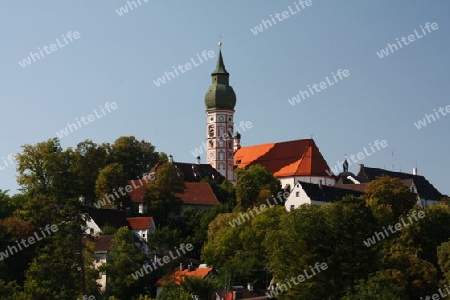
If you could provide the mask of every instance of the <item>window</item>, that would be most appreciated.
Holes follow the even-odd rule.
[[[219,154],[219,160],[225,160],[225,155],[224,151],[220,151]]]
[[[299,197],[299,191],[296,192],[296,197]]]

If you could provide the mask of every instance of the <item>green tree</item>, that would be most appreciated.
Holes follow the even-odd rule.
[[[387,176],[381,176],[367,185],[366,190],[366,199],[369,205],[375,208],[374,213],[380,221],[380,227],[395,224],[401,215],[407,212],[416,204],[417,200],[416,196],[408,187],[403,184],[399,178],[394,178]],[[385,214],[389,212],[393,213],[390,218],[386,218]],[[383,209],[379,210],[381,206]]]
[[[92,295],[96,297],[96,299],[100,299],[100,286],[97,281],[98,278],[100,278],[100,274],[99,270],[95,266],[95,244],[92,242],[87,242],[83,249],[83,253],[84,273],[85,289],[86,295]],[[82,299],[82,295],[81,296]]]
[[[129,197],[123,188],[127,185],[127,178],[124,172],[122,164],[116,163],[112,163],[101,169],[97,178],[95,186],[95,193],[98,198],[103,198],[110,194],[114,196],[114,202],[108,201],[104,208],[124,208],[128,206],[129,202]]]
[[[420,297],[431,293],[432,294],[438,289],[437,285],[438,281],[437,276],[437,269],[428,261],[420,258],[416,253],[415,249],[409,249],[401,245],[397,244],[390,248],[388,253],[383,258],[383,266],[376,274],[383,282],[387,286],[397,293],[402,299],[420,299]]]
[[[192,276],[186,276],[186,274],[180,284],[181,289],[185,291],[192,296],[196,296],[198,300],[210,300],[215,292],[222,284],[216,279],[211,277],[209,278],[203,278]]]
[[[327,263],[334,262],[334,244],[333,233],[330,229],[328,218],[325,211],[332,209],[331,205],[318,206],[314,205],[301,205],[300,207],[283,216],[279,225],[267,235],[263,244],[268,256],[268,267],[276,283],[282,283],[293,277],[297,277],[304,274],[304,269],[311,274],[310,267],[318,263]],[[288,290],[286,296],[297,295],[307,299],[328,299],[335,294],[335,290],[343,288],[332,281],[333,276],[330,272],[337,272],[330,269],[323,271],[317,275],[302,282]]]
[[[357,286],[356,284],[354,293],[348,292],[349,293],[340,299],[344,300],[402,300],[401,294],[395,286],[391,286],[391,282],[382,279],[379,274],[374,274],[366,280],[359,280]]]
[[[278,206],[259,211],[259,215],[256,211],[252,211],[253,218],[249,212],[247,216],[239,212],[220,214],[210,223],[208,231],[208,239],[202,250],[202,260],[218,269],[222,273],[232,273],[232,279],[233,283],[239,284],[243,282],[251,282],[260,287],[265,287],[267,274],[266,264],[267,262],[267,256],[264,249],[261,245],[268,234],[276,230],[279,226],[279,221],[282,215],[286,213],[284,207]],[[240,224],[236,222],[240,220]]]
[[[450,284],[450,241],[446,241],[448,242],[443,242],[437,249],[438,262],[439,266],[444,278],[441,282],[445,284]]]
[[[167,154],[163,152],[159,152],[158,155],[158,162],[160,163],[164,163],[168,162],[169,159],[168,158]]]
[[[450,207],[446,205],[434,205],[423,209],[417,208],[410,211],[402,217],[408,226],[404,226],[399,237],[399,243],[404,246],[415,251],[419,257],[432,263],[437,268],[439,269],[437,253],[437,249],[443,242],[447,242],[450,238]]]
[[[269,195],[277,195],[277,193],[282,191],[280,181],[271,174],[263,167],[259,165],[254,165],[246,169],[237,169],[236,198],[237,196],[237,211],[243,211],[254,206],[265,202],[268,195],[271,202],[272,200]],[[260,194],[263,190],[263,195]]]
[[[36,244],[21,248],[22,249],[13,255],[4,260],[5,267],[2,278],[16,281],[20,284],[23,284],[25,271],[35,255],[35,248]],[[23,239],[26,241],[31,236],[32,236],[36,229],[31,222],[20,219],[16,217],[9,217],[0,221],[1,226],[5,231],[3,236],[5,244],[5,246],[2,250],[8,246],[14,247],[18,248],[17,243]]]
[[[73,188],[73,175],[70,171],[70,164],[71,150],[63,151],[57,138],[53,138],[35,145],[31,145],[27,144],[22,146],[23,152],[16,155],[18,176],[17,179],[23,190],[30,193],[34,196],[39,194],[49,196],[53,196],[60,200],[74,197],[75,192]]]
[[[155,147],[150,143],[143,140],[139,141],[133,136],[121,136],[112,144],[111,162],[121,164],[123,167],[123,171],[127,180],[142,178],[143,174],[149,171],[158,161],[158,154],[155,150]]]
[[[376,223],[371,211],[365,204],[365,200],[354,197],[346,197],[340,201],[321,206],[309,205],[302,205],[281,218],[281,224],[267,235],[263,244],[267,252],[269,269],[273,275],[276,282],[287,284],[289,278],[297,277],[305,271],[311,273],[310,269],[317,264],[326,263],[326,269],[289,289],[282,297],[288,298],[298,295],[308,299],[339,299],[348,291],[355,291],[355,282],[366,277],[371,272],[376,269],[376,251],[365,246],[364,241],[373,234]]]
[[[30,299],[21,291],[21,287],[14,281],[9,282],[5,282],[5,281],[0,279],[0,295],[2,295],[2,299],[5,300],[25,300]]]
[[[146,190],[144,197],[144,202],[147,203],[147,210],[148,214],[154,217],[156,224],[163,226],[168,224],[169,218],[174,215],[178,215],[180,210],[181,200],[176,194],[184,192],[184,182],[178,175],[177,171],[172,163],[167,163],[158,167],[155,175],[156,179],[150,182]]]
[[[158,295],[156,299],[159,300],[171,300],[175,299],[180,300],[192,300],[192,296],[186,291],[179,286],[174,283],[170,282],[168,282],[163,285],[163,288],[159,295]]]
[[[82,265],[80,252],[81,250],[81,236],[86,222],[83,218],[81,212],[81,205],[77,199],[69,199],[64,206],[57,210],[55,219],[49,225],[56,226],[56,233],[52,228],[51,235],[46,236],[41,242],[43,246],[38,248],[38,254],[33,260],[29,268],[26,273],[26,280],[24,286],[24,290],[30,299],[42,300],[47,299],[75,299],[77,295],[82,294]]]
[[[144,263],[145,257],[141,250],[135,246],[133,233],[127,227],[120,227],[115,236],[110,250],[108,262],[100,267],[100,271],[106,272],[107,280],[107,284],[110,289],[110,294],[120,299],[130,299],[137,296],[144,291],[144,277],[138,278],[137,280],[131,275],[141,269]]]
[[[58,213],[57,208],[63,204],[58,204],[58,201],[54,197],[45,195],[36,195],[34,196],[29,196],[22,209],[16,211],[15,215],[24,220],[32,222],[36,227],[40,227],[44,226],[48,224],[53,224],[54,220],[58,219]]]
[[[73,183],[76,185],[77,195],[83,195],[88,203],[95,199],[95,184],[100,171],[107,165],[108,155],[109,150],[107,144],[101,145],[96,144],[90,140],[85,140],[85,141],[78,143],[76,148],[72,154],[71,164],[70,168],[75,177]]]

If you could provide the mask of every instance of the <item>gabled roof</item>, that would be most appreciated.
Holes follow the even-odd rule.
[[[181,199],[183,204],[213,205],[218,205],[219,201],[212,190],[210,185],[208,183],[200,182],[185,182],[185,189],[183,193],[177,193],[176,196]],[[142,202],[146,187],[147,186],[143,186],[135,189],[129,194],[132,202]]]
[[[332,186],[329,186],[309,183],[298,181],[302,188],[311,200],[315,201],[328,202],[332,202],[340,200],[347,195],[352,195],[357,197],[362,196],[363,192],[340,188]]]
[[[129,179],[128,184],[132,186],[133,188],[129,194],[130,197],[133,201],[137,202],[139,202],[143,201],[144,196],[146,188],[148,184],[148,181],[147,183],[143,180],[130,180]]]
[[[154,227],[154,223],[152,217],[134,217],[132,218],[127,218],[128,223],[129,221],[130,226],[133,230],[137,230],[148,229]]]
[[[179,284],[184,278],[184,276],[195,277],[197,277],[203,279],[213,272],[214,268],[205,267],[207,268],[198,268],[191,271],[188,270],[190,269],[183,269],[182,271],[178,270],[168,272],[170,282],[172,282],[176,284]],[[163,284],[165,280],[161,279],[156,283],[160,284]]]
[[[101,228],[107,225],[117,228],[124,227],[129,227],[129,224],[126,219],[126,212],[122,211],[110,209],[102,209],[92,208],[88,207],[90,208],[86,208],[86,212],[95,223]]]
[[[412,179],[417,190],[419,197],[429,200],[440,200],[444,195],[442,194],[423,176],[400,172],[390,171],[378,168],[371,168],[360,164],[360,169],[357,177],[363,182],[369,182],[374,180],[378,177],[385,175],[392,177],[398,178],[403,180]]]
[[[82,239],[82,243],[85,244],[88,242],[93,242],[95,246],[94,252],[97,253],[104,253],[110,250],[112,243],[114,239],[114,235],[106,235],[102,236],[98,236],[93,238],[89,238],[85,237]]]
[[[189,204],[210,205],[218,205],[219,203],[214,193],[211,188],[211,187],[208,183],[200,182],[185,182],[185,189],[183,193],[176,194],[176,196],[180,198],[184,204]]]
[[[242,147],[235,152],[234,159],[235,165],[240,168],[245,168],[257,164],[261,165],[276,177],[307,176],[313,176],[330,177],[326,172],[329,168],[327,163],[320,152],[313,139],[304,139],[284,142],[264,144],[252,146]]]

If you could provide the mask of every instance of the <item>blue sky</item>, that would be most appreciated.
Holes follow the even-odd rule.
[[[330,166],[343,159],[344,155],[356,154],[377,140],[387,140],[388,146],[359,161],[368,166],[408,172],[417,165],[419,174],[423,175],[443,193],[450,194],[447,171],[450,167],[448,156],[450,116],[442,116],[418,130],[414,123],[437,110],[450,104],[448,92],[450,5],[449,1],[315,1],[295,14],[289,12],[289,6],[296,11],[294,1],[147,1],[120,17],[116,10],[128,3],[122,0],[72,1],[28,0],[4,2],[0,29],[2,48],[0,59],[1,86],[0,91],[1,107],[0,158],[19,152],[23,144],[34,144],[52,138],[69,123],[93,113],[94,109],[102,116],[60,139],[63,147],[75,147],[77,143],[89,138],[97,143],[111,142],[123,135],[132,135],[153,143],[157,150],[172,154],[177,161],[195,162],[191,151],[201,146],[206,134],[204,96],[211,82],[210,75],[216,64],[218,35],[223,34],[223,56],[237,99],[235,122],[250,121],[254,126],[242,133],[242,146],[307,138],[312,136]],[[351,75],[293,106],[287,101],[315,83],[319,84],[339,70],[349,70]],[[158,87],[152,82],[176,65],[189,63],[205,50],[215,52],[215,56]],[[8,166],[0,159],[0,187],[17,193],[15,166]],[[415,29],[422,37],[383,58],[375,54],[405,36],[413,34]],[[23,68],[18,63],[40,48],[56,43],[57,38],[63,46]],[[289,17],[255,35],[250,29],[284,11],[288,11]],[[79,38],[65,44],[61,38],[70,31],[79,33]],[[117,109],[101,115],[100,110],[108,102],[117,102]],[[421,29],[428,22],[438,24],[438,28],[423,36]],[[357,173],[357,165],[353,164],[349,170]]]

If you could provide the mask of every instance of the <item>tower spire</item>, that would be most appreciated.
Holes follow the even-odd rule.
[[[205,96],[205,101],[207,120],[206,140],[207,142],[207,163],[211,164],[218,171],[229,181],[234,183],[236,179],[234,171],[234,161],[233,157],[235,149],[235,146],[239,146],[240,137],[233,137],[234,121],[233,122],[234,109],[236,102],[236,95],[233,89],[229,84],[229,74],[225,67],[221,49],[222,46],[221,35],[218,42],[219,50],[216,66],[212,74],[212,83],[208,89]]]

